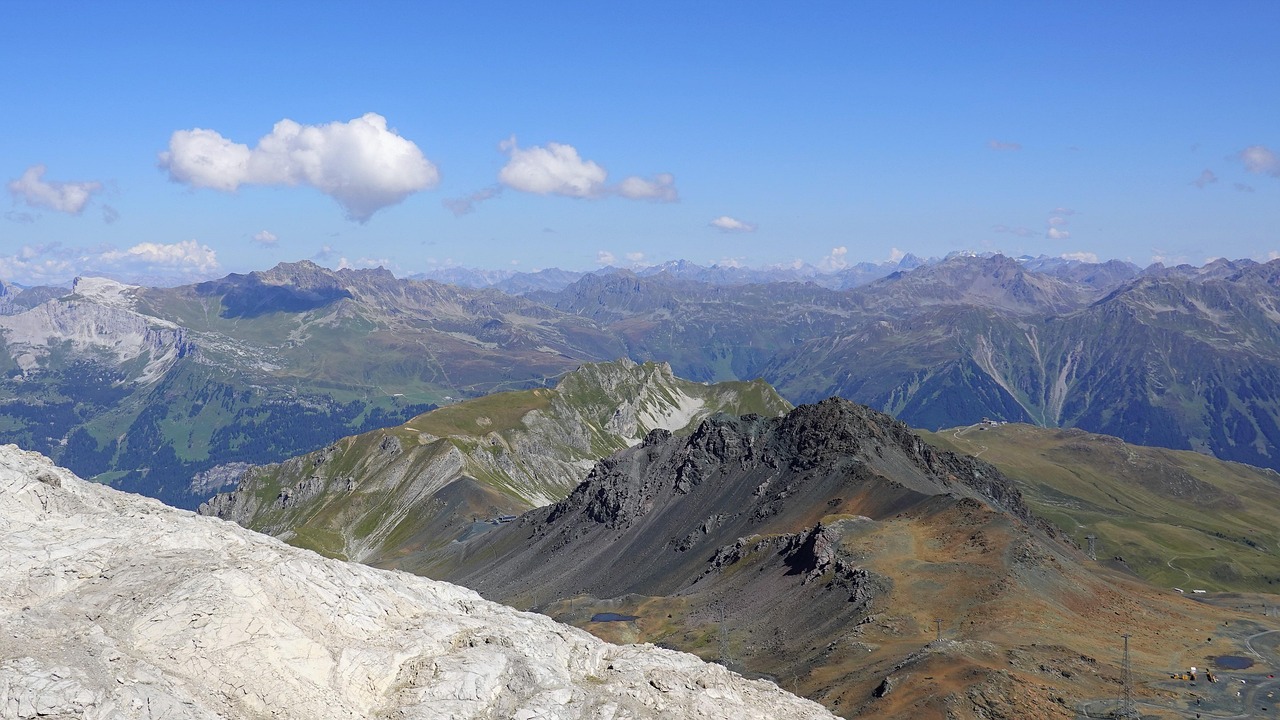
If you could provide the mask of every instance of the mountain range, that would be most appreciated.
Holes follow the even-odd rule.
[[[700,383],[765,378],[792,404],[840,396],[886,411],[917,427],[935,429],[969,424],[984,417],[1111,434],[1133,443],[1193,450],[1265,467],[1280,468],[1279,262],[1217,261],[1200,269],[961,254],[928,262],[905,258],[876,280],[837,290],[813,282],[769,281],[742,271],[674,263],[646,274],[617,270],[537,283],[530,279],[517,294],[396,278],[384,270],[327,270],[307,261],[177,288],[145,288],[82,277],[72,289],[5,287],[0,299],[3,373],[0,377],[0,439],[47,453],[86,476],[192,508],[235,473],[229,462],[270,463],[322,447],[347,434],[401,423],[431,407],[500,390],[548,387],[580,364],[618,359],[668,362],[677,375]]]

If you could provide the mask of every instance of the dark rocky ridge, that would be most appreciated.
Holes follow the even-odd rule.
[[[888,668],[912,665],[922,637],[933,639],[933,617],[965,617],[965,635],[1009,640],[1010,618],[1039,618],[1043,607],[1099,591],[1078,562],[1082,554],[1030,511],[1015,483],[983,460],[936,449],[890,416],[845,400],[830,399],[775,418],[715,415],[685,438],[653,430],[640,445],[602,460],[564,501],[526,513],[514,522],[432,553],[410,556],[394,566],[467,585],[494,599],[537,610],[617,640],[658,642],[723,661],[742,671],[796,679],[806,695],[837,709],[868,701]],[[938,645],[961,666],[973,662],[975,677],[987,677],[983,662],[962,656],[981,645]],[[588,620],[598,612],[636,619],[606,629]]]
[[[680,591],[702,575],[714,556],[746,536],[815,533],[825,516],[881,519],[907,512],[933,511],[967,497],[995,507],[1024,523],[1049,530],[1032,517],[1017,487],[992,466],[974,458],[938,450],[913,435],[906,425],[864,406],[835,398],[798,408],[781,418],[718,415],[702,423],[687,439],[657,429],[641,445],[601,461],[565,501],[524,514],[515,523],[476,541],[466,554],[501,558],[494,563],[472,568],[463,558],[442,558],[450,578],[509,598],[521,587],[536,595],[567,596],[579,591],[603,598],[633,593],[665,595]],[[789,558],[795,548],[780,553]]]

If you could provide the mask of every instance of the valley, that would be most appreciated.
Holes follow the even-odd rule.
[[[1278,262],[1220,261],[1194,268],[958,255],[940,260],[904,260],[849,280],[822,284],[781,274],[718,272],[679,262],[642,275],[617,268],[537,283],[475,288],[396,278],[385,270],[329,270],[306,261],[187,286],[153,289],[82,277],[72,289],[7,287],[0,317],[6,372],[0,380],[0,439],[45,452],[84,475],[189,508],[209,496],[191,486],[192,476],[231,462],[277,462],[353,433],[393,425],[441,404],[500,391],[548,387],[586,361],[669,362],[676,375],[697,382],[765,379],[793,404],[841,396],[890,413],[917,427],[935,430],[989,418],[1110,434],[1132,443],[1190,450],[1263,467],[1280,468],[1280,362]]]
[[[1037,514],[1055,474],[1033,486],[989,464],[996,432],[1020,430],[1015,424],[949,434],[990,440],[979,459],[937,451],[906,426],[867,408],[834,399],[777,416],[717,414],[672,433],[659,427],[632,431],[644,440],[595,465],[580,486],[561,488],[562,498],[508,521],[473,524],[476,508],[440,503],[408,515],[455,514],[454,522],[417,523],[418,533],[387,533],[377,552],[356,557],[372,564],[460,582],[506,604],[532,609],[616,642],[648,642],[684,650],[815,699],[843,717],[1081,717],[1116,706],[1120,631],[1133,635],[1136,690],[1144,711],[1159,706],[1175,717],[1195,700],[1190,686],[1166,681],[1182,665],[1208,666],[1215,657],[1249,652],[1240,630],[1280,628],[1265,608],[1277,595],[1256,595],[1254,602],[1229,603],[1230,594],[1196,595],[1150,585],[1122,562],[1093,561],[1074,538]],[[249,471],[239,492],[276,500],[242,522],[310,547],[312,536],[290,529],[284,518],[322,518],[334,528],[351,527],[355,516],[328,513],[324,507],[357,505],[343,486],[301,495],[289,514],[279,510],[287,490],[269,472]],[[519,407],[520,394],[464,403],[408,423],[453,432],[470,428],[476,417],[500,417],[491,404]],[[654,376],[654,368],[614,363],[586,368],[591,384],[567,376],[558,398],[573,406],[575,391],[599,398],[596,388]],[[350,463],[381,456],[374,435],[345,447],[347,462],[297,466],[290,482],[321,487]],[[1120,441],[1081,433],[1030,429],[1102,451]],[[1254,493],[1258,477],[1249,478],[1218,492]],[[1250,682],[1275,665],[1265,662],[1239,677]],[[553,466],[524,454],[505,464]],[[1117,491],[1140,492],[1122,475],[1113,475]],[[1055,467],[1059,473],[1083,472],[1060,456]],[[526,452],[562,452],[542,443],[525,443]],[[491,426],[502,437],[512,437],[509,420]],[[220,512],[227,500],[215,500],[201,512]],[[495,504],[478,516],[493,519],[503,510]],[[1135,446],[1140,457],[1169,452]],[[1203,459],[1223,469],[1239,466]]]
[[[0,57],[8,112],[0,112],[0,641],[1,720],[1280,720],[1280,93],[1280,3],[933,2],[691,3],[198,2],[54,2],[0,2]]]
[[[845,717],[1088,717],[1115,710],[1122,675],[1116,637],[1131,634],[1137,698],[1144,713],[1190,713],[1195,699],[1218,708],[1262,706],[1264,695],[1192,690],[1169,675],[1228,656],[1253,656],[1256,667],[1221,673],[1249,684],[1274,668],[1271,647],[1280,485],[1274,471],[1232,461],[1274,464],[1274,310],[1277,263],[1219,262],[1200,268],[1148,268],[961,256],[918,264],[844,286],[701,275],[687,264],[647,275],[615,271],[507,287],[510,292],[398,279],[384,271],[331,271],[307,262],[170,289],[81,279],[69,295],[37,288],[11,293],[0,323],[11,368],[3,384],[6,437],[50,453],[105,483],[230,520],[332,558],[446,580],[619,642],[659,643],[779,684]]]

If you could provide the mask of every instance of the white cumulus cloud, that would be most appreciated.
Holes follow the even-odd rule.
[[[499,172],[499,181],[511,189],[538,194],[553,194],[581,198],[601,197],[604,193],[607,171],[595,162],[582,159],[574,146],[551,142],[545,147],[534,146],[527,148],[518,148],[514,135],[499,146],[509,154],[509,161]]]
[[[1055,240],[1067,239],[1071,236],[1070,232],[1055,226],[1049,228],[1046,234],[1047,238]]]
[[[597,253],[596,263],[602,266],[609,266],[616,262],[616,256],[611,252],[604,250],[602,250]]]
[[[136,267],[141,266],[152,269],[170,269],[193,273],[206,273],[218,269],[216,253],[213,249],[192,239],[169,244],[143,242],[124,250],[110,250],[99,256],[102,261],[109,264]]]
[[[264,247],[274,247],[278,242],[278,237],[273,233],[267,230],[262,230],[252,236],[252,241]]]
[[[608,171],[596,162],[582,158],[572,145],[550,142],[545,146],[520,147],[514,135],[500,143],[499,148],[510,157],[499,173],[499,182],[504,186],[518,191],[544,195],[557,195],[576,198],[596,199],[614,195],[629,199],[674,202],[679,199],[674,183],[674,174],[660,173],[651,178],[628,176],[615,186],[608,184]]]
[[[413,193],[435,187],[439,181],[439,172],[416,145],[387,127],[386,119],[372,112],[350,121],[307,126],[285,118],[252,148],[229,140],[211,129],[178,130],[171,135],[168,150],[159,154],[159,164],[174,181],[196,187],[231,192],[243,185],[311,186],[334,198],[353,221],[366,222],[376,211],[398,203]]]
[[[1280,157],[1264,145],[1255,145],[1246,148],[1239,153],[1240,158],[1249,172],[1260,174],[1268,174],[1280,178]]]
[[[634,265],[637,265],[644,261],[646,255],[642,252],[630,252],[625,254],[627,260]]]
[[[846,246],[839,246],[832,249],[830,254],[826,256],[818,263],[818,267],[823,270],[831,272],[840,270],[846,268],[848,265],[846,258],[848,251]]]
[[[709,225],[727,233],[749,233],[757,230],[757,224],[747,222],[725,215],[716,218],[711,221]]]
[[[83,182],[47,182],[43,179],[47,168],[42,164],[36,164],[26,169],[22,176],[8,183],[7,188],[15,201],[20,201],[31,207],[39,207],[70,214],[80,214],[93,195],[101,191],[103,186],[100,182],[93,181]]]

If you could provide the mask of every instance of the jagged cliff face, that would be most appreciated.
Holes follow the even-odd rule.
[[[471,591],[438,582],[325,559],[230,524],[165,507],[156,502],[82,481],[38,455],[0,446],[0,581],[7,591],[0,595],[0,714],[5,717],[166,718],[270,717],[302,720],[361,717],[450,718],[615,718],[670,717],[814,719],[831,717],[816,704],[796,698],[763,681],[749,681],[688,655],[650,647],[607,645],[581,631],[483,600]]]
[[[480,589],[493,589],[508,598],[525,591],[565,597],[579,591],[603,598],[631,593],[669,595],[686,588],[706,571],[709,557],[733,555],[746,539],[771,537],[791,552],[808,547],[842,521],[884,520],[909,511],[933,511],[965,499],[995,508],[1015,522],[1039,526],[1026,507],[1016,486],[991,466],[971,457],[939,452],[892,418],[848,401],[833,399],[776,417],[718,415],[703,422],[685,439],[657,429],[641,445],[601,461],[567,498],[551,506],[527,513],[510,526],[438,555],[448,575]],[[832,557],[797,559],[790,563],[829,569]],[[503,557],[502,561],[474,565],[476,555]]]
[[[493,527],[483,522],[554,502],[567,496],[599,458],[637,444],[652,430],[686,431],[716,412],[757,412],[775,416],[790,408],[766,383],[697,384],[676,378],[667,364],[622,362],[588,364],[565,376],[555,388],[498,394],[439,409],[398,426],[347,438],[319,451],[278,464],[244,471],[237,490],[217,496],[201,507],[202,514],[217,515],[335,556],[377,564],[393,562],[404,555],[444,545],[464,534]]]
[[[196,348],[185,329],[163,319],[147,316],[134,310],[134,295],[139,288],[92,278],[79,278],[73,286],[71,296],[62,301],[50,300],[19,314],[0,315],[0,333],[4,336],[6,352],[24,375],[38,371],[49,364],[51,354],[60,351],[75,355],[101,357],[105,364],[115,366],[133,365],[128,381],[141,385],[149,385],[164,376],[180,358],[195,354]]]

